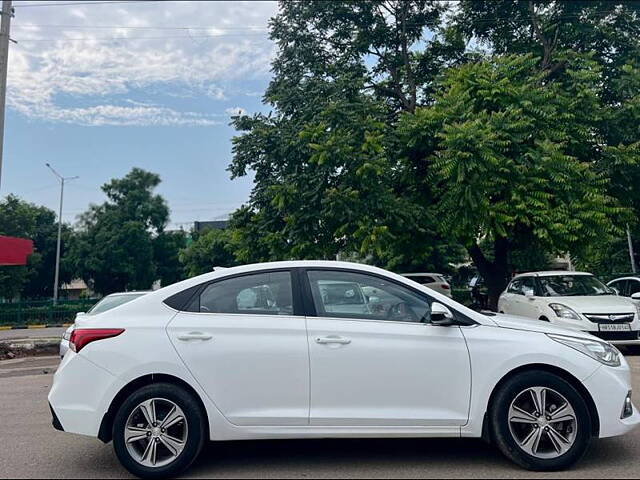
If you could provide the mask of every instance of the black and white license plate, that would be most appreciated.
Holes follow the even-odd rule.
[[[631,325],[629,324],[624,324],[620,323],[622,324],[600,324],[599,327],[600,332],[601,331],[612,332],[626,332],[631,331]]]

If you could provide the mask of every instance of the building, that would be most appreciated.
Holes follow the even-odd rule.
[[[222,230],[227,228],[228,224],[228,220],[218,220],[214,221],[194,221],[194,231],[199,233],[208,230],[213,229]]]

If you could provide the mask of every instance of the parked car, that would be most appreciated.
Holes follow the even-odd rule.
[[[132,292],[124,292],[107,295],[95,304],[86,312],[80,312],[76,314],[76,322],[79,317],[96,315],[99,313],[104,312],[140,297],[149,292],[145,291],[134,291]],[[62,337],[59,348],[59,354],[62,359],[69,349],[69,341],[72,333],[75,327],[75,320],[74,323],[67,328]]]
[[[499,312],[514,315],[519,315],[552,323],[566,328],[588,332],[602,339],[621,345],[640,345],[640,305],[636,305],[629,299],[621,297],[591,274],[582,272],[549,271],[529,273],[515,276],[499,299],[498,308]]]
[[[615,347],[588,334],[507,315],[489,317],[460,305],[446,296],[406,278],[372,266],[328,261],[290,261],[236,267],[209,273],[164,288],[113,310],[79,318],[70,339],[71,349],[56,372],[49,395],[54,428],[113,442],[116,455],[129,472],[142,477],[173,477],[193,463],[205,441],[293,438],[423,437],[486,437],[517,464],[532,471],[565,469],[582,457],[594,437],[604,438],[624,434],[640,423],[640,415],[631,402],[630,367]],[[341,309],[333,294],[325,296],[326,285],[357,285],[362,292],[382,292],[374,301],[389,307],[355,311],[349,301]],[[246,290],[269,287],[275,301],[266,312],[247,304]],[[358,298],[360,293],[340,287],[343,297]]]
[[[436,273],[409,273],[407,274],[403,274],[403,276],[423,285],[451,298],[452,298],[451,286],[444,276],[444,275]]]
[[[640,303],[640,276],[630,276],[612,280],[606,285],[609,287],[615,289],[618,294],[619,295],[630,298],[635,302]]]

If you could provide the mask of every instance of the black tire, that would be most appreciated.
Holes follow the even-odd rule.
[[[160,478],[175,477],[187,469],[198,456],[204,444],[206,435],[206,416],[197,400],[188,392],[179,386],[168,383],[157,383],[142,387],[131,394],[120,407],[114,419],[113,428],[113,443],[115,452],[122,465],[135,476],[142,478]],[[134,409],[143,402],[152,399],[166,399],[178,405],[184,413],[188,427],[186,442],[183,450],[171,463],[158,467],[148,467],[141,464],[132,457],[127,448],[124,435],[127,420]]]
[[[496,394],[490,407],[489,418],[493,440],[503,454],[508,458],[525,469],[536,471],[556,471],[566,469],[578,462],[586,452],[592,438],[592,423],[587,403],[580,393],[569,383],[560,377],[551,373],[543,371],[529,371],[518,374],[507,380]],[[543,387],[551,389],[562,395],[571,405],[575,411],[577,428],[573,445],[561,456],[554,458],[540,458],[529,454],[520,447],[513,435],[509,426],[509,407],[519,394],[532,387]]]

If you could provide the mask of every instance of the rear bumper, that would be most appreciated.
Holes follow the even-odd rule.
[[[64,431],[64,429],[50,403],[49,405],[52,416],[52,425],[56,430],[65,432]]]
[[[68,351],[55,375],[48,398],[53,414],[54,427],[67,432],[97,437],[102,419],[107,409],[110,398],[110,391],[116,380],[113,375],[84,357]]]

